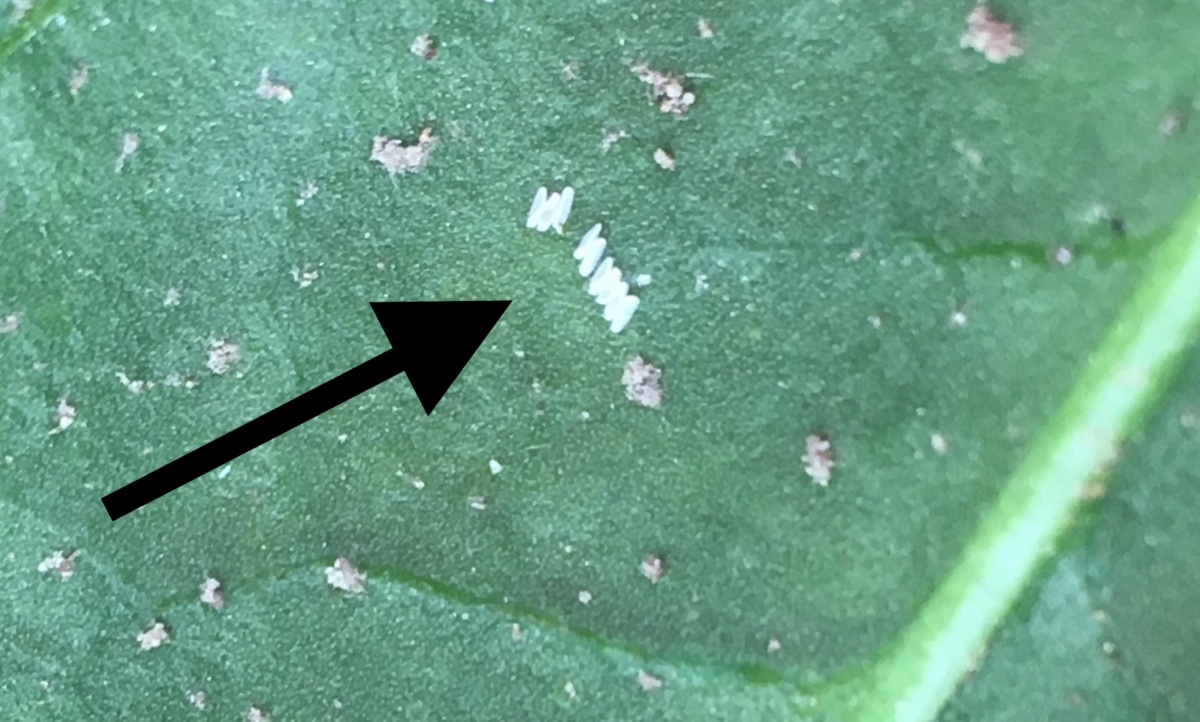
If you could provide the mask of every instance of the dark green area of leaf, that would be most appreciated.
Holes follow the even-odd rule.
[[[559,716],[690,719],[775,709],[787,695],[764,684],[776,675],[807,684],[863,663],[913,617],[1055,406],[1138,279],[1145,247],[1197,191],[1195,134],[1164,138],[1155,129],[1166,111],[1190,104],[1198,80],[1181,60],[1200,10],[1184,2],[1165,9],[1013,8],[1031,48],[1021,61],[996,67],[957,46],[968,7],[743,4],[705,7],[587,4],[524,8],[497,3],[147,3],[77,7],[6,57],[0,70],[0,315],[19,313],[20,331],[0,338],[3,524],[7,665],[18,710],[53,718],[186,709],[186,691],[208,685],[215,710],[262,704],[284,719],[329,719],[335,698],[348,718],[550,719]],[[121,522],[109,523],[98,496],[382,350],[369,300],[513,297],[514,305],[430,419],[402,381],[387,384]],[[574,237],[601,220],[620,268],[654,276],[630,330],[613,337],[583,291],[570,255]],[[1020,661],[1043,629],[1084,623],[1080,569],[1053,574],[1031,613],[1043,626],[1003,633],[997,651]],[[442,141],[421,174],[391,177],[368,159],[373,135],[412,138],[428,125]],[[628,67],[636,59],[691,78],[699,101],[681,122],[659,112]],[[537,185],[567,183],[580,192],[565,238],[525,231],[523,217]],[[663,367],[666,399],[660,412],[635,407],[622,397],[621,368],[635,354]],[[839,462],[829,489],[812,485],[799,462],[805,435],[828,431]],[[345,554],[372,575],[367,597],[343,600],[323,586],[320,569]],[[214,376],[204,367],[209,340],[234,339],[245,354],[234,375]],[[70,583],[36,575],[37,560],[55,549],[83,548]],[[195,589],[211,573],[231,595],[225,616],[198,607]],[[139,653],[133,636],[157,616],[174,629],[167,648]],[[255,94],[263,66],[295,95],[286,105]],[[1098,203],[1123,218],[1128,237],[1080,220]],[[643,695],[635,682],[638,667],[668,670],[664,695]],[[72,428],[50,436],[52,408],[63,395],[79,410]],[[668,576],[653,586],[637,570],[649,552],[666,556]],[[436,60],[413,58],[407,46],[422,31],[439,38]],[[1075,243],[1076,262],[1059,269],[1045,259],[1054,244]],[[134,396],[115,379],[118,371],[160,386]],[[667,174],[650,159],[655,147],[670,148],[680,167]],[[1081,653],[1092,632],[1075,632],[1053,660]],[[122,136],[137,132],[140,147],[116,172]],[[1161,663],[1149,634],[1140,664],[1153,676]],[[73,97],[66,82],[83,62],[90,82]],[[299,289],[291,269],[319,268],[313,286]],[[162,386],[169,374],[198,376],[194,389]],[[603,154],[602,134],[620,128],[631,135]],[[534,636],[525,647],[508,638],[513,619]],[[1131,636],[1158,620],[1131,610]],[[706,42],[694,32],[700,14],[718,31]],[[1096,666],[1078,684],[1100,684],[1112,674]],[[930,450],[932,433],[948,438],[950,455]],[[1130,561],[1113,561],[1113,575],[1141,573]],[[295,201],[310,180],[320,191],[301,207]],[[180,306],[162,305],[170,287],[181,290]]]

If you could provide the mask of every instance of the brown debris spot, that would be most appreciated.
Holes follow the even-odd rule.
[[[657,148],[653,155],[655,161],[663,170],[674,170],[676,166],[675,158],[662,148]]]
[[[67,402],[65,398],[59,401],[53,416],[55,427],[48,433],[53,434],[61,433],[73,424],[76,414],[76,408]]]
[[[805,452],[802,458],[806,474],[819,486],[828,486],[835,465],[831,443],[827,437],[817,434],[810,434],[805,440]]]
[[[665,573],[665,566],[663,558],[657,554],[651,554],[642,561],[640,566],[641,572],[651,583],[657,583]]]
[[[233,365],[241,360],[241,354],[240,347],[227,340],[217,340],[210,344],[207,366],[212,373],[219,375],[227,373]]]
[[[366,575],[358,570],[347,557],[339,557],[332,567],[325,568],[326,582],[335,588],[355,594],[361,594],[365,592],[365,583]]]
[[[973,49],[984,55],[987,60],[993,63],[1002,63],[1012,58],[1021,56],[1024,51],[1020,45],[1015,30],[1010,23],[1000,21],[985,3],[976,5],[966,19],[968,27],[960,39],[960,47]]]
[[[435,38],[428,34],[419,34],[412,42],[410,46],[410,52],[414,55],[426,61],[431,61],[436,57],[437,51],[437,43]]]
[[[285,85],[274,82],[270,77],[269,68],[263,67],[260,72],[260,81],[256,92],[259,97],[265,99],[275,99],[284,103],[289,102],[293,97],[291,89]]]
[[[381,164],[391,176],[400,173],[418,172],[423,169],[431,153],[438,144],[431,128],[425,128],[416,142],[411,145],[405,145],[401,141],[381,136],[374,136],[370,159]]]
[[[639,63],[631,66],[631,71],[644,82],[652,86],[653,96],[659,103],[660,110],[665,113],[669,113],[678,118],[683,117],[690,109],[696,99],[695,95],[684,87],[684,78],[652,69],[646,63]]]
[[[137,640],[141,650],[146,651],[156,648],[169,641],[169,634],[162,622],[154,622],[152,626],[137,635]]]
[[[225,605],[225,597],[220,584],[217,579],[209,577],[200,586],[200,601],[218,611],[224,610]]]
[[[662,678],[656,676],[644,670],[639,670],[637,678],[638,683],[643,691],[650,692],[660,689],[663,684]]]
[[[70,94],[74,97],[87,85],[89,78],[90,66],[86,63],[82,63],[73,69],[68,84]]]
[[[627,399],[647,408],[659,408],[662,402],[663,392],[660,381],[662,371],[647,363],[639,356],[629,361],[623,373],[621,381],[625,387]]]
[[[21,321],[18,313],[12,313],[0,319],[0,334],[9,334],[17,332]]]
[[[73,576],[73,561],[78,555],[79,551],[73,551],[70,555],[64,556],[62,551],[55,551],[40,562],[37,568],[40,573],[57,572],[60,576],[61,581],[66,582]]]
[[[137,151],[140,145],[140,136],[136,133],[127,133],[122,136],[119,155],[115,163],[115,172],[120,173],[123,169],[128,161]]]

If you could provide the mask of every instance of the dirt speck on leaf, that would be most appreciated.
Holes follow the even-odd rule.
[[[662,678],[656,676],[644,670],[639,670],[637,678],[638,683],[643,691],[650,692],[660,689],[663,684]]]
[[[661,371],[638,356],[628,362],[622,376],[621,382],[625,386],[626,398],[642,406],[650,408],[659,408],[662,402],[663,392],[661,385]]]
[[[210,344],[208,359],[206,365],[212,373],[219,375],[227,373],[233,365],[241,360],[241,354],[240,347],[227,340],[217,340]]]
[[[18,313],[12,313],[0,319],[0,334],[9,334],[17,332],[21,321]]]
[[[967,17],[967,29],[960,39],[960,47],[973,49],[984,55],[987,60],[993,63],[1002,63],[1012,58],[1021,56],[1024,51],[1020,45],[1015,30],[1010,23],[999,20],[988,6],[982,3],[976,5]]]
[[[640,566],[641,572],[651,583],[656,583],[662,578],[665,573],[665,565],[662,557],[656,554],[651,554],[642,561]]]
[[[200,601],[218,611],[223,610],[225,605],[225,597],[220,584],[217,579],[209,577],[200,586]]]
[[[410,52],[414,55],[426,61],[431,61],[436,57],[437,51],[437,44],[435,39],[429,34],[419,34],[412,42],[410,46]]]
[[[65,557],[62,551],[55,551],[40,562],[37,568],[40,573],[57,572],[60,576],[61,581],[66,582],[73,576],[73,561],[79,552],[75,551]]]
[[[114,172],[119,173],[123,170],[127,162],[137,151],[140,145],[140,136],[136,133],[127,133],[122,136],[118,158],[115,160]]]
[[[805,453],[801,456],[805,471],[815,484],[822,486],[828,486],[835,464],[830,440],[826,437],[816,434],[810,434],[805,441]]]
[[[146,630],[137,634],[137,641],[141,650],[146,651],[154,649],[169,641],[169,634],[162,622],[155,622]]]
[[[74,98],[86,86],[89,80],[90,66],[86,63],[82,63],[77,66],[73,70],[68,83],[69,92]]]
[[[696,100],[695,94],[687,90],[684,85],[684,78],[653,69],[643,62],[632,65],[630,70],[644,82],[652,86],[654,100],[659,102],[660,110],[665,113],[669,113],[678,118],[684,117]]]
[[[260,72],[260,81],[256,91],[259,97],[265,99],[275,99],[284,103],[289,102],[293,97],[291,89],[285,85],[274,82],[271,78],[268,67],[263,67]]]
[[[339,557],[335,561],[333,566],[326,568],[325,573],[327,583],[335,588],[355,594],[361,594],[366,591],[365,584],[366,576],[356,568],[347,557]]]
[[[668,152],[661,148],[657,148],[653,155],[655,161],[663,170],[674,170],[676,167],[676,161]]]
[[[430,155],[437,145],[438,141],[431,128],[424,128],[415,144],[407,145],[400,141],[382,136],[374,136],[370,159],[382,165],[391,175],[422,171]]]
[[[53,434],[61,433],[73,424],[76,414],[76,408],[67,402],[65,398],[59,401],[53,416],[55,427],[48,433]]]

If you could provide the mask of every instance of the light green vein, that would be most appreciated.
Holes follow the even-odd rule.
[[[919,722],[934,719],[993,630],[998,625],[1066,526],[1086,486],[1103,474],[1120,447],[1164,387],[1200,322],[1200,205],[1197,201],[1158,250],[1147,276],[1107,338],[1095,352],[1080,382],[1003,492],[949,576],[922,609],[914,623],[864,672],[840,683],[830,712],[841,720]]]

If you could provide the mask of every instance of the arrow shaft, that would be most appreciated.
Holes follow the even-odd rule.
[[[404,371],[399,356],[393,348],[312,389],[268,412],[103,497],[102,501],[114,521],[211,471],[391,378]]]

